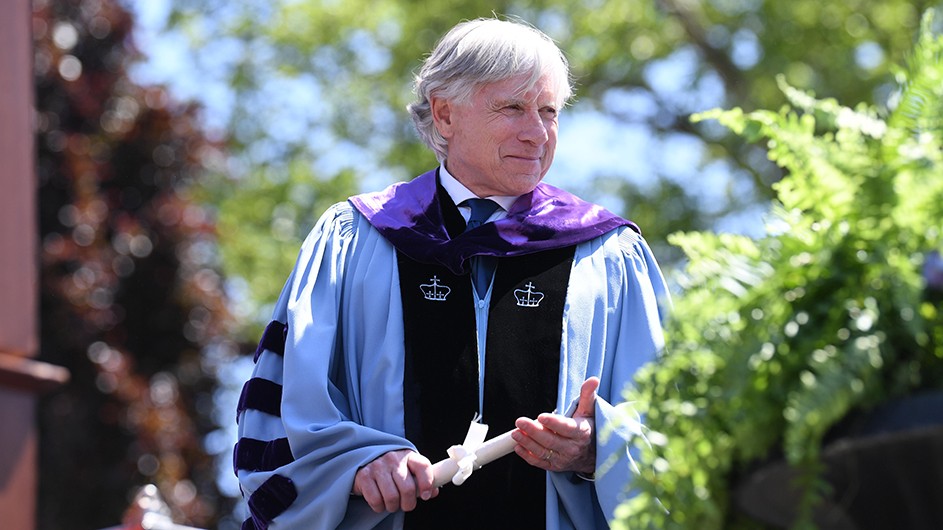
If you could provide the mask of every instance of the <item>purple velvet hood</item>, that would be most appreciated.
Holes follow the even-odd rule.
[[[465,271],[465,263],[471,256],[482,255],[503,257],[523,255],[583,243],[623,225],[639,231],[637,226],[599,206],[585,201],[565,191],[542,182],[531,192],[521,196],[514,202],[505,218],[485,224],[451,238],[446,228],[437,190],[437,170],[432,170],[407,182],[395,184],[381,191],[354,196],[348,200],[395,248],[417,262],[442,264],[458,275]]]

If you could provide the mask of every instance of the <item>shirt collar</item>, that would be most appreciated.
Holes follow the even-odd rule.
[[[448,171],[443,163],[439,169],[439,175],[441,184],[455,204],[459,205],[464,201],[468,199],[477,198],[477,195],[472,192],[453,176]],[[484,197],[494,201],[505,211],[509,210],[512,204],[517,200],[519,196],[501,196],[493,195],[493,196]]]

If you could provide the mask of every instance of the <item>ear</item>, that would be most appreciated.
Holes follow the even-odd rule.
[[[439,97],[433,97],[431,100],[431,111],[434,124],[441,136],[449,140],[453,133],[452,114],[453,106],[447,99]]]

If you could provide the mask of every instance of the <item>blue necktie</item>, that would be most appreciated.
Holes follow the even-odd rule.
[[[480,297],[484,297],[494,271],[496,264],[493,257],[483,256],[479,256],[472,259],[472,273],[474,276],[474,282],[475,288]],[[498,207],[497,203],[489,199],[474,198],[462,202],[471,208],[471,213],[466,226],[466,231],[477,227],[484,223],[493,213]]]

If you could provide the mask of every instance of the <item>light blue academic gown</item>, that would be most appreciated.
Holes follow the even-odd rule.
[[[282,385],[281,417],[250,408],[239,414],[239,437],[260,440],[287,438],[294,461],[271,471],[238,470],[237,475],[246,500],[273,475],[289,479],[298,496],[268,524],[270,529],[402,528],[404,513],[375,514],[361,497],[350,495],[356,470],[388,451],[414,447],[404,436],[403,388],[404,334],[396,251],[349,203],[336,204],[324,214],[305,241],[272,316],[288,326],[283,356],[266,350],[258,357],[253,376]],[[564,312],[557,411],[573,412],[586,378],[597,375],[601,380],[596,401],[597,471],[595,481],[582,480],[569,472],[547,472],[547,529],[606,529],[618,505],[627,497],[635,465],[629,450],[635,437],[644,436],[640,418],[621,395],[640,365],[652,361],[663,346],[661,321],[668,297],[665,282],[645,240],[632,229],[624,227],[576,246]],[[489,299],[478,308],[479,336],[483,342]],[[424,455],[435,463],[448,455]]]

